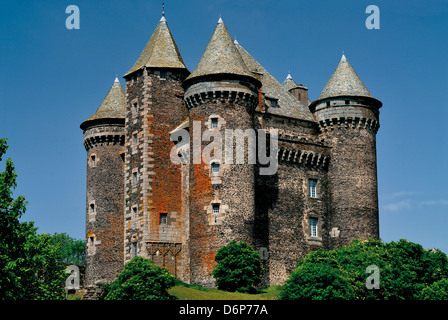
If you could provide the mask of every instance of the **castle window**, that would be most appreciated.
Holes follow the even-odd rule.
[[[133,257],[137,256],[137,242],[133,242],[132,245],[133,243],[133,250],[132,255]]]
[[[168,214],[166,213],[161,212],[160,214],[159,212],[159,224],[162,225],[166,225],[167,223],[167,218]]]
[[[318,232],[317,228],[318,224],[318,218],[316,218],[310,217],[309,219],[310,233],[310,237],[316,237],[318,236]]]
[[[277,100],[271,100],[271,107],[275,108],[279,106],[278,105]]]
[[[350,104],[350,101],[349,100],[345,100],[345,104],[348,105]]]
[[[165,71],[160,71],[160,78],[162,79],[166,79],[167,77],[167,72]]]
[[[91,155],[91,163],[92,167],[95,167],[96,163],[96,156],[95,155]]]
[[[212,206],[212,210],[214,214],[218,214],[220,211],[220,205],[218,204],[213,204]]]
[[[211,118],[211,128],[218,128],[218,118]]]
[[[137,184],[138,180],[137,172],[134,172],[133,175],[133,183],[136,184]]]
[[[137,138],[137,134],[133,134],[133,144],[136,145],[137,145],[138,142]]]
[[[96,204],[92,203],[90,205],[90,214],[95,214],[95,205]]]
[[[326,104],[327,107],[330,107],[330,101],[327,101]]]
[[[133,217],[135,220],[138,216],[137,207],[133,207],[132,209],[133,213]]]
[[[134,111],[137,111],[138,104],[137,103],[133,103]]]
[[[220,171],[220,164],[215,162],[216,163],[212,163],[211,165],[212,171],[212,173],[219,173]]]
[[[316,188],[317,184],[317,179],[309,179],[309,197],[312,198],[316,198],[317,196]]]

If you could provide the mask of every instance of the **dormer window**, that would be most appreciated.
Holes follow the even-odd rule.
[[[270,104],[272,108],[277,108],[279,107],[278,102],[278,100],[276,99],[270,99]]]

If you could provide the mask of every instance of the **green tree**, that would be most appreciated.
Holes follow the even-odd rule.
[[[368,240],[355,240],[350,245],[333,250],[320,250],[309,253],[305,258],[298,262],[296,269],[282,287],[280,299],[364,299],[391,300],[407,300],[424,299],[438,295],[443,298],[443,292],[433,293],[443,289],[448,275],[448,257],[439,250],[425,250],[421,245],[403,240],[396,242],[385,243],[380,240]],[[380,289],[367,289],[366,280],[368,276],[366,269],[370,264],[378,267],[380,274]]]
[[[26,210],[26,201],[22,195],[13,200],[13,191],[17,185],[16,180],[17,176],[14,165],[10,158],[5,161],[5,171],[0,173],[0,300],[47,299],[64,299],[65,268],[56,262],[56,249],[50,245],[48,235],[38,235],[33,222],[19,222]],[[0,162],[8,147],[5,138],[1,138],[0,143]]]
[[[154,265],[152,261],[138,256],[135,256],[132,260],[125,264],[124,268],[115,281],[110,284],[104,286],[103,296],[105,300],[169,300],[174,299],[168,292],[169,289],[175,285],[175,277],[166,269]]]
[[[58,252],[57,261],[61,262],[77,264],[85,264],[85,240],[78,240],[71,237],[65,233],[56,233],[50,236],[50,243],[58,248]]]
[[[229,244],[220,248],[215,257],[217,264],[213,271],[213,275],[216,284],[219,289],[229,291],[249,292],[254,291],[255,286],[260,282],[263,268],[259,253],[245,242],[239,242],[232,240]]]

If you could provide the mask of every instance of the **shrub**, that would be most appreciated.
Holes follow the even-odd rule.
[[[380,240],[355,240],[348,246],[329,251],[321,250],[311,252],[299,262],[295,270],[284,284],[279,299],[352,299],[403,300],[430,299],[434,297],[442,298],[447,296],[448,260],[447,256],[439,250],[425,250],[421,245],[403,240],[396,242],[384,243]],[[379,289],[366,289],[366,279],[370,274],[366,274],[366,268],[371,265],[376,265],[380,271],[379,284]]]
[[[255,287],[261,280],[260,276],[263,269],[259,253],[245,242],[238,242],[234,240],[227,245],[221,248],[217,253],[215,257],[217,265],[213,271],[213,275],[218,289],[228,291],[248,292],[255,291]]]
[[[175,277],[166,269],[154,265],[153,262],[147,259],[137,256],[127,263],[122,271],[118,276],[116,280],[109,285],[104,286],[104,291],[103,295],[105,300],[170,300],[174,298],[167,291],[175,285]]]

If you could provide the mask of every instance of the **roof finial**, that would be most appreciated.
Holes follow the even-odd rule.
[[[222,21],[221,13],[218,21],[218,24],[223,24],[223,19]]]
[[[119,83],[118,75],[116,73],[116,79],[115,77],[114,83]]]
[[[292,77],[290,73],[290,69],[288,72],[287,78],[286,76],[286,80],[290,79],[291,81],[292,79]]]
[[[161,17],[160,21],[166,21],[165,17],[165,13],[164,6],[166,4],[162,3],[162,19]]]
[[[235,36],[234,43],[235,45],[239,45],[239,43],[238,43],[236,35]]]
[[[346,61],[346,56],[345,58],[344,49],[343,51],[343,55],[342,53],[341,61]]]

